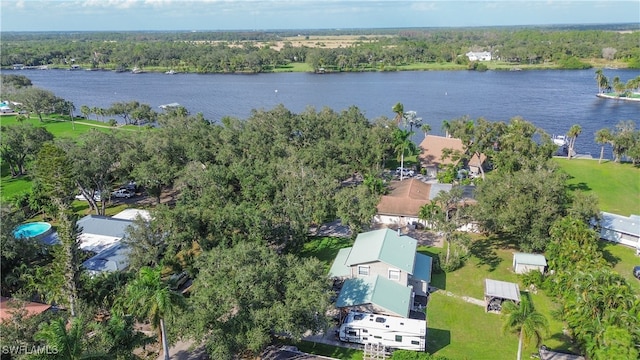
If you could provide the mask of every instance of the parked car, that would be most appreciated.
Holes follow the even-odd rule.
[[[94,193],[93,197],[94,201],[101,201],[101,193],[97,191],[97,192]],[[76,194],[75,199],[80,200],[87,200],[83,194],[81,193],[77,195]]]
[[[128,181],[130,182],[123,187],[133,192],[135,192],[137,189],[137,185],[135,181]]]
[[[130,198],[134,196],[136,194],[131,191],[127,189],[120,189],[118,190],[113,192],[112,195],[113,196],[117,198]]]
[[[636,278],[640,280],[640,265],[633,267],[633,274]]]
[[[398,167],[395,172],[396,174],[396,175],[400,176],[401,174],[406,177],[406,176],[411,177],[415,175],[414,171],[406,168]]]

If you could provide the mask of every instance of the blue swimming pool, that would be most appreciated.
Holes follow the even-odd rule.
[[[40,238],[46,236],[52,232],[52,227],[50,223],[44,222],[32,222],[30,223],[26,223],[19,226],[13,231],[14,237],[18,239],[23,238]]]

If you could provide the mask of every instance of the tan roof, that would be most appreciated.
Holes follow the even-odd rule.
[[[14,301],[8,298],[4,297],[0,297],[0,322],[11,319],[15,313],[21,310],[26,310],[26,315],[30,316],[39,314],[47,310],[51,307],[51,305],[32,302],[24,302]]]
[[[382,196],[377,208],[379,214],[389,215],[410,216],[417,216],[419,212],[420,207],[430,202],[431,185],[416,179],[409,179],[392,184],[390,194]]]
[[[423,166],[427,167],[436,165],[434,166],[446,165],[454,163],[450,158],[442,159],[443,151],[445,149],[450,149],[464,152],[464,147],[461,139],[456,138],[431,135],[427,135],[423,141],[419,145],[421,152],[418,156]],[[475,154],[468,163],[477,166],[479,165],[478,158]],[[486,159],[484,153],[481,157],[483,163]]]

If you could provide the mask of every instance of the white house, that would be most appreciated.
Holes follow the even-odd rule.
[[[485,52],[469,52],[465,54],[469,59],[471,61],[489,61],[493,58],[491,52],[483,51]]]
[[[83,268],[91,274],[96,274],[102,272],[110,272],[124,270],[129,266],[128,255],[131,250],[120,241],[126,236],[127,228],[133,224],[133,219],[139,216],[147,221],[150,217],[149,212],[145,210],[128,209],[111,217],[89,215],[82,218],[77,223],[81,229],[80,240],[80,249],[93,252],[97,254],[90,258],[83,263]]]
[[[514,253],[513,260],[513,269],[515,273],[519,274],[523,274],[533,270],[537,270],[544,274],[545,268],[547,265],[546,259],[543,255],[539,254],[523,253]]]
[[[600,233],[600,237],[605,240],[620,243],[634,248],[640,250],[640,216],[636,215],[631,215],[627,217],[621,215],[605,212],[601,212],[601,219],[600,224],[601,228]]]

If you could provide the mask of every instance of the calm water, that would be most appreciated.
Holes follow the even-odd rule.
[[[37,86],[52,91],[58,96],[73,102],[78,110],[82,105],[107,108],[114,102],[136,100],[156,108],[162,104],[177,102],[184,106],[192,113],[201,112],[210,121],[219,121],[224,115],[247,119],[252,109],[270,109],[280,103],[297,114],[310,105],[318,110],[326,106],[339,111],[355,104],[370,120],[382,116],[393,117],[392,106],[402,101],[406,111],[413,110],[431,126],[434,134],[442,134],[441,123],[467,114],[473,118],[483,117],[489,120],[507,121],[514,116],[520,116],[552,134],[565,134],[572,124],[580,124],[583,130],[576,144],[578,152],[599,156],[600,147],[593,140],[595,131],[605,127],[612,127],[621,120],[634,120],[638,125],[640,118],[640,102],[626,102],[596,98],[595,69],[581,71],[547,71],[489,72],[451,71],[329,74],[321,75],[302,73],[261,74],[255,75],[183,74],[169,75],[158,73],[131,74],[101,71],[29,70],[3,72],[26,75]],[[623,82],[640,75],[639,70],[605,70],[605,75],[611,79],[618,75]],[[413,140],[420,142],[423,135],[418,132]]]

